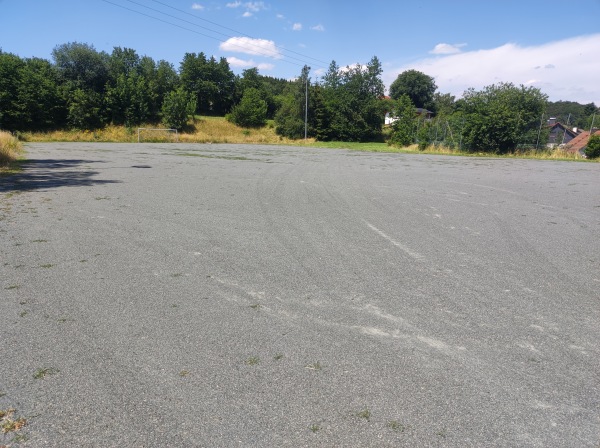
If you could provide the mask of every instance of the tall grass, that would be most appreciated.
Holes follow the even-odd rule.
[[[421,151],[416,144],[408,147],[400,148],[377,142],[369,143],[341,142],[318,142],[311,138],[306,140],[292,140],[276,135],[273,121],[269,121],[267,125],[261,128],[241,128],[221,117],[204,117],[196,116],[189,123],[186,129],[178,134],[178,141],[185,143],[237,143],[260,144],[276,144],[346,149],[357,151],[399,153],[410,153],[483,157],[498,157],[544,159],[553,160],[586,160],[580,154],[567,152],[562,149],[546,149],[538,151],[521,151],[511,154],[501,155],[485,152],[468,152],[457,149],[439,145],[431,145]],[[109,126],[95,131],[57,131],[45,133],[24,133],[19,135],[22,140],[35,142],[50,141],[79,142],[137,142],[137,128],[129,128],[122,126]],[[172,133],[142,133],[142,142],[173,142],[175,139]],[[147,124],[139,127],[160,128],[161,124]]]
[[[0,168],[4,168],[9,167],[12,163],[16,161],[19,155],[22,150],[22,145],[20,141],[10,133],[4,131],[0,131]]]
[[[266,144],[294,144],[294,141],[278,136],[275,132],[273,122],[269,122],[266,127],[248,129],[239,127],[229,122],[222,117],[196,117],[178,136],[179,142],[190,143],[243,143]],[[20,135],[23,140],[33,142],[57,141],[66,142],[120,142],[133,143],[138,141],[137,128],[130,128],[110,125],[104,128],[92,131],[80,131],[76,130],[56,131],[41,133],[24,133]],[[171,142],[175,140],[172,133],[146,133],[142,132],[142,140],[146,142],[156,142],[160,141]],[[148,128],[160,128],[165,126],[158,124],[146,124],[139,127]]]

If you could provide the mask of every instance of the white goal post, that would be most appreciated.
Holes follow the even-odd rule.
[[[137,132],[138,134],[138,143],[142,142],[141,141],[141,131],[151,131],[174,132],[175,134],[175,141],[178,142],[178,133],[177,129],[167,128],[138,128]]]

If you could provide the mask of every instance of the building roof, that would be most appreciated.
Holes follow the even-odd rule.
[[[600,130],[596,130],[591,133],[588,131],[583,131],[567,144],[566,145],[566,150],[569,152],[579,152],[581,153],[586,146],[591,135],[597,135],[600,136]]]
[[[570,135],[571,139],[575,137],[579,134],[576,132],[571,128],[567,127],[561,123],[560,122],[556,122],[554,123],[549,125],[550,129],[550,133],[551,132],[556,129],[560,129],[560,131],[565,132]]]

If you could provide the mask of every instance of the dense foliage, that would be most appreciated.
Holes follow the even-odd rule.
[[[591,136],[586,147],[585,152],[586,157],[591,159],[600,158],[600,135],[595,134]]]
[[[239,105],[238,103],[227,116],[228,120],[241,127],[260,127],[266,125],[267,111],[267,103],[262,98],[261,92],[257,89],[252,87],[245,90]]]
[[[390,115],[396,120],[391,124],[391,132],[388,142],[393,145],[404,146],[410,146],[414,141],[415,128],[417,124],[416,113],[416,109],[414,104],[408,95],[404,94],[393,102],[393,109],[390,111]]]
[[[197,108],[195,95],[188,92],[181,87],[177,88],[179,89],[169,92],[165,98],[162,107],[163,124],[168,128],[182,130],[187,123],[189,115],[192,115]]]
[[[342,69],[333,61],[321,82],[312,85],[308,76],[309,67],[304,67],[300,76],[286,91],[283,96],[281,107],[276,116],[276,130],[278,134],[292,138],[300,138],[305,133],[305,121],[308,126],[307,135],[325,141],[337,140],[346,141],[373,141],[381,138],[384,116],[384,107],[381,100],[384,94],[384,86],[381,78],[382,68],[378,59],[374,57],[364,66],[358,65]],[[308,101],[308,114],[306,114],[306,105]]]
[[[576,102],[568,101],[559,101],[555,102],[549,102],[547,108],[547,116],[555,118],[560,122],[571,127],[575,127],[589,130],[592,125],[592,120],[595,113],[596,117],[596,120],[600,120],[600,109],[593,103],[583,105]],[[596,121],[596,125],[599,123]]]
[[[463,134],[464,142],[467,148],[473,150],[479,150],[483,149],[489,152],[506,153],[515,150],[520,142],[524,140],[531,140],[540,127],[540,118],[545,111],[547,98],[539,89],[521,86],[517,87],[509,83],[502,83],[485,87],[481,92],[470,89],[464,94],[461,106],[465,119]]]
[[[437,88],[433,78],[423,73],[416,70],[408,70],[398,75],[395,81],[393,81],[390,87],[390,97],[397,101],[401,96],[406,95],[417,108],[424,108],[435,112],[434,94]]]
[[[539,89],[502,83],[485,87],[481,92],[469,88],[458,101],[451,94],[438,92],[433,78],[416,70],[401,72],[390,87],[390,98],[385,98],[381,63],[375,56],[365,65],[339,67],[334,60],[324,75],[316,81],[310,80],[310,67],[304,66],[299,77],[292,81],[260,75],[256,68],[244,70],[241,76],[234,75],[226,59],[209,57],[202,53],[185,53],[178,70],[169,62],[138,55],[134,49],[117,47],[109,54],[84,43],[72,42],[56,46],[52,53],[52,61],[35,58],[26,59],[0,50],[0,129],[12,131],[41,131],[66,128],[95,129],[111,124],[130,126],[162,123],[171,128],[183,129],[193,114],[227,116],[235,124],[246,127],[262,126],[270,119],[274,119],[276,134],[291,138],[312,137],[319,140],[366,141],[382,141],[387,134],[389,144],[401,146],[417,144],[421,150],[430,145],[441,145],[476,151],[503,153],[523,148],[544,148],[550,130],[545,121],[552,115],[564,124],[587,129],[600,122],[600,111],[594,103],[583,105],[569,101],[549,102]],[[383,128],[386,111],[395,120],[388,130]],[[422,108],[434,112],[433,118]]]

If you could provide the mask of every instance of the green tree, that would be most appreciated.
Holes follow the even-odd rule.
[[[463,139],[466,147],[472,150],[500,153],[507,153],[515,150],[518,144],[526,140],[535,144],[541,116],[545,112],[547,96],[538,89],[524,86],[517,87],[510,83],[503,83],[485,87],[482,91],[468,90],[464,93],[462,106],[465,116]]]
[[[402,95],[407,95],[417,108],[425,108],[435,112],[434,94],[437,88],[433,78],[417,70],[412,69],[403,72],[394,80],[390,86],[390,97],[395,100],[399,99]]]
[[[105,102],[112,123],[117,124],[123,124],[127,126],[138,125],[144,122],[150,118],[151,92],[147,84],[145,79],[136,72],[133,71],[128,74],[124,73],[119,74],[115,82],[115,86],[109,86],[106,91]]]
[[[267,103],[263,100],[261,91],[254,87],[250,87],[245,90],[242,98],[239,104],[232,109],[231,113],[226,116],[228,120],[239,126],[246,127],[260,127],[266,125],[267,109]]]
[[[587,145],[585,149],[585,154],[587,158],[594,159],[600,157],[600,135],[596,134],[590,137]]]
[[[155,63],[153,59],[147,56],[145,56],[140,59],[139,71],[145,82],[147,87],[147,98],[149,110],[149,120],[155,122],[159,120],[161,109],[165,96],[170,92],[177,89],[179,85],[179,77],[172,64],[168,63],[167,61],[161,60]]]
[[[430,143],[430,137],[432,125],[432,122],[424,118],[418,118],[417,121],[417,127],[416,138],[419,151],[424,151]]]
[[[57,46],[53,49],[52,54],[55,66],[62,80],[74,84],[74,89],[78,88],[86,90],[91,90],[98,93],[102,93],[108,79],[108,63],[109,57],[106,53],[96,51],[93,46],[83,43],[73,42]]]
[[[302,69],[300,77],[295,81],[288,85],[283,95],[280,96],[281,106],[275,116],[275,129],[277,134],[288,138],[296,139],[304,137],[305,127],[305,117],[306,93],[310,83],[309,73],[310,69],[306,64]],[[314,132],[314,126],[309,126],[307,135],[312,136]],[[309,116],[311,122],[313,117],[311,113]],[[309,98],[311,97],[309,91]],[[311,110],[309,105],[309,111]]]
[[[221,57],[218,63],[214,57],[208,59],[204,53],[186,53],[180,67],[180,75],[182,84],[186,90],[195,95],[197,107],[196,112],[205,115],[218,115],[223,116],[230,110],[234,103],[235,85],[235,76],[231,70],[226,59]]]
[[[114,47],[112,52],[107,62],[108,76],[114,83],[120,75],[125,75],[127,76],[135,72],[138,72],[140,68],[140,57],[134,49],[117,47]]]
[[[19,100],[19,87],[21,83],[20,75],[25,65],[24,61],[16,55],[0,51],[0,129],[11,130],[16,130],[20,129],[20,124],[23,118],[23,112]]]
[[[67,111],[65,103],[61,94],[57,72],[48,60],[36,58],[27,59],[19,74],[20,82],[18,89],[18,99],[22,113],[20,124],[20,130],[44,130],[59,127],[65,124]]]
[[[61,94],[57,73],[49,61],[37,58],[22,59],[15,55],[0,52],[0,128],[14,131],[43,130],[63,125],[66,117],[66,107]]]
[[[167,127],[181,130],[186,126],[189,115],[192,115],[196,109],[196,100],[194,96],[190,94],[184,89],[181,87],[167,94],[163,103],[162,108],[163,122]]]
[[[73,90],[69,90],[67,102],[67,121],[70,126],[76,129],[94,129],[102,127],[104,124],[102,113],[103,107],[103,101],[102,97],[99,93],[89,90],[85,90],[81,88],[76,88]]]
[[[416,111],[415,106],[408,95],[402,95],[400,98],[394,101],[394,106],[389,116],[395,120],[391,125],[391,132],[388,141],[388,145],[404,146],[408,146],[412,144],[415,138],[416,116]]]
[[[322,86],[322,106],[325,110],[326,120],[319,120],[319,127],[316,132],[320,139],[327,140],[360,141],[371,141],[380,139],[385,115],[384,106],[381,100],[384,94],[384,87],[381,79],[382,67],[377,57],[373,57],[366,66],[358,65],[341,70],[333,60],[323,79]]]
[[[442,117],[447,117],[453,114],[455,110],[455,96],[448,93],[444,94],[438,92],[434,92],[433,99],[434,106],[433,110],[435,111],[437,116]]]

